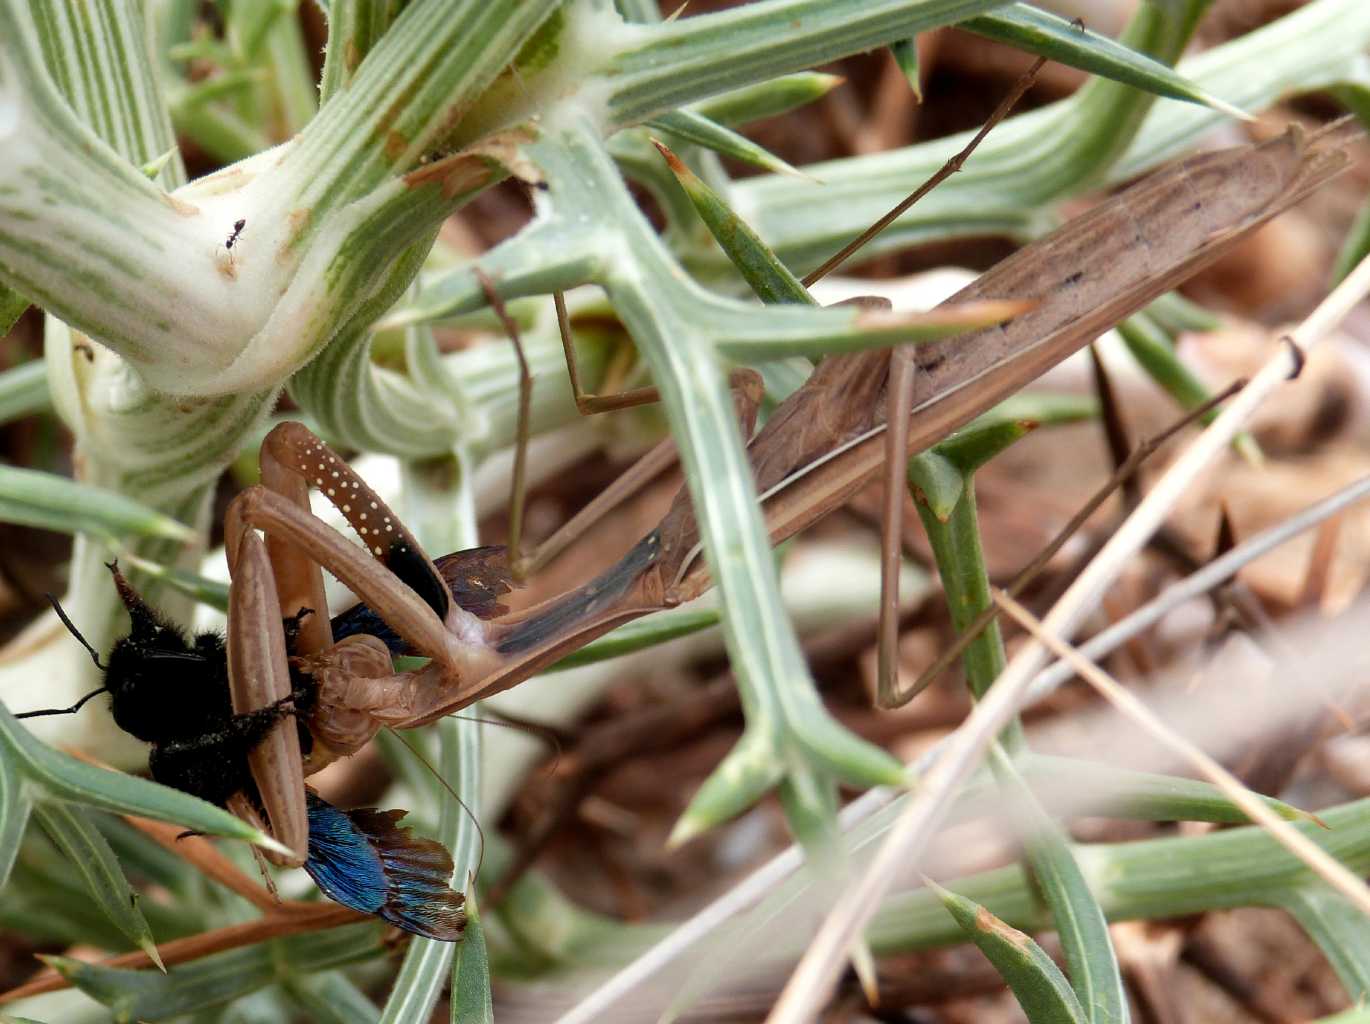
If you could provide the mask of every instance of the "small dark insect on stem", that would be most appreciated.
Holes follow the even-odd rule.
[[[234,265],[235,261],[233,250],[234,245],[238,240],[245,226],[246,222],[245,218],[241,218],[234,222],[233,228],[225,243],[225,248],[229,256],[230,265]]]
[[[234,222],[233,229],[225,243],[225,248],[231,251],[234,245],[240,237],[241,233],[245,227],[246,221],[244,217]]]

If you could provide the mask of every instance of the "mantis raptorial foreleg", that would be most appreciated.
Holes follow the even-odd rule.
[[[229,513],[245,526],[254,526],[289,543],[329,571],[352,590],[418,652],[457,671],[471,661],[471,648],[479,645],[485,630],[479,619],[449,601],[445,618],[441,618],[408,581],[378,562],[372,547],[364,550],[344,538],[322,521],[274,492],[256,486],[241,493]]]
[[[233,577],[228,614],[227,650],[230,691],[234,710],[238,716],[255,712],[289,698],[293,689],[282,627],[282,616],[265,543],[253,530],[244,527],[234,542],[236,558],[230,566]],[[299,865],[305,860],[308,838],[308,824],[305,809],[301,752],[298,733],[293,717],[282,718],[267,736],[248,752],[248,760],[274,837],[292,851]]]
[[[243,715],[281,704],[295,689],[290,656],[309,683],[313,706],[296,711],[307,714],[320,746],[303,762],[295,722],[283,719],[247,756],[272,832],[303,862],[309,836],[303,777],[337,754],[350,753],[373,735],[380,721],[409,717],[407,703],[417,689],[441,690],[444,683],[487,671],[492,657],[485,648],[483,623],[452,601],[446,585],[417,541],[382,500],[331,449],[300,424],[290,422],[276,427],[262,444],[263,483],[239,494],[226,514],[226,547],[231,577],[227,648],[229,682],[235,713]],[[395,674],[386,645],[370,636],[354,636],[334,645],[322,589],[324,567],[357,593],[391,628],[432,662],[419,674]],[[345,516],[366,546],[363,551],[308,511],[309,486],[317,487]],[[292,620],[293,650],[287,651],[285,621]],[[240,794],[238,811],[246,813],[252,801]]]

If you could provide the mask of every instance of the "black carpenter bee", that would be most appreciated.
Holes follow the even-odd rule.
[[[295,716],[302,749],[307,753],[313,738],[303,719],[312,707],[317,689],[312,679],[292,662],[292,691],[287,697],[249,713],[235,713],[231,704],[225,638],[217,632],[200,632],[191,637],[144,602],[113,563],[107,567],[131,620],[131,631],[114,644],[105,664],[54,600],[58,615],[104,673],[104,685],[70,709],[25,713],[18,718],[74,711],[96,694],[108,692],[112,717],[121,729],[150,744],[149,769],[154,780],[223,807],[236,797],[261,810],[248,755],[284,717]],[[444,940],[459,940],[465,923],[462,894],[450,888],[453,861],[445,847],[397,825],[404,811],[340,810],[308,791],[308,854],[302,865],[326,895],[348,907],[375,915],[408,932]],[[309,610],[305,608],[282,623],[288,650]]]

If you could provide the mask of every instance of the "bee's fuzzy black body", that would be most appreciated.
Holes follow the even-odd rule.
[[[308,710],[315,692],[310,678],[295,673],[293,694],[276,704],[245,714],[235,714],[231,703],[225,642],[220,634],[205,631],[188,640],[186,634],[145,603],[114,566],[110,568],[131,621],[131,633],[114,643],[105,666],[105,684],[111,696],[111,714],[119,728],[150,744],[149,770],[155,780],[221,806],[237,792],[255,793],[247,757],[284,715]],[[311,741],[309,730],[300,725],[301,747],[307,752]],[[298,619],[286,620],[287,642],[292,641]]]
[[[150,744],[149,769],[155,780],[223,807],[238,792],[260,803],[248,756],[284,716],[295,714],[303,753],[309,753],[313,738],[304,720],[316,700],[314,681],[291,663],[292,694],[273,704],[248,713],[235,713],[231,702],[226,643],[219,633],[187,634],[146,604],[112,563],[113,579],[131,619],[130,633],[116,642],[103,666],[112,715],[119,727]],[[446,941],[459,940],[464,928],[463,895],[449,886],[454,864],[446,848],[399,825],[404,811],[339,810],[306,790],[310,845],[304,868],[330,898],[362,912],[373,914],[408,932]],[[303,609],[283,622],[287,653],[292,653],[303,617],[313,612]],[[364,618],[366,609],[351,614]]]

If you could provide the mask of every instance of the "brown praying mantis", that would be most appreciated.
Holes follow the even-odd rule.
[[[430,559],[399,518],[335,451],[297,422],[273,429],[261,447],[261,483],[239,494],[227,511],[225,540],[231,579],[225,659],[234,721],[257,723],[245,753],[259,801],[242,791],[227,797],[228,807],[267,829],[302,862],[310,839],[305,777],[366,744],[381,729],[421,726],[513,686],[624,622],[691,599],[709,587],[690,498],[682,489],[658,525],[594,581],[518,614],[505,614],[498,599],[511,585],[509,568],[500,550],[485,548]],[[1343,145],[1356,129],[1342,122],[1310,135],[1294,130],[1266,142],[1203,154],[1161,169],[997,265],[947,302],[1016,301],[1019,314],[1002,324],[896,353],[878,350],[826,358],[802,387],[777,407],[747,449],[772,541],[788,538],[839,506],[880,474],[882,464],[937,442],[1193,273],[1347,166]],[[340,511],[362,544],[352,543],[309,512],[309,489],[316,489]],[[325,612],[324,569],[353,590],[363,603],[331,620]],[[400,650],[430,659],[423,668],[397,671],[391,656]],[[747,433],[755,396],[741,404]],[[129,609],[144,607],[128,592]]]
[[[312,677],[318,694],[301,719],[313,740],[310,753],[302,758],[298,732],[281,721],[249,757],[273,835],[302,857],[307,834],[303,778],[329,762],[359,750],[380,728],[421,726],[517,684],[578,647],[631,619],[692,599],[709,586],[689,497],[682,489],[658,526],[597,580],[516,615],[500,615],[497,596],[509,587],[506,570],[488,548],[431,560],[391,510],[334,451],[298,423],[276,427],[262,445],[262,483],[238,495],[227,513],[226,541],[231,577],[227,653],[234,711],[244,715],[290,700],[293,672]],[[948,301],[1021,300],[1024,312],[1003,324],[915,348],[912,393],[892,393],[889,350],[826,358],[802,387],[776,410],[747,448],[771,538],[782,541],[837,507],[878,475],[885,458],[886,409],[900,409],[898,457],[933,444],[1225,252],[1244,237],[1346,167],[1343,145],[1356,130],[1343,121],[1311,135],[1294,130],[1268,141],[1199,155],[1162,169],[997,265]],[[324,607],[323,568],[353,589],[370,613],[401,638],[406,649],[431,659],[423,669],[396,672],[387,643],[365,632],[334,640],[327,615],[300,613]],[[365,547],[347,541],[308,511],[308,489],[318,489],[342,513]],[[289,652],[282,624],[294,622]],[[239,799],[234,809],[251,816],[255,810]]]

